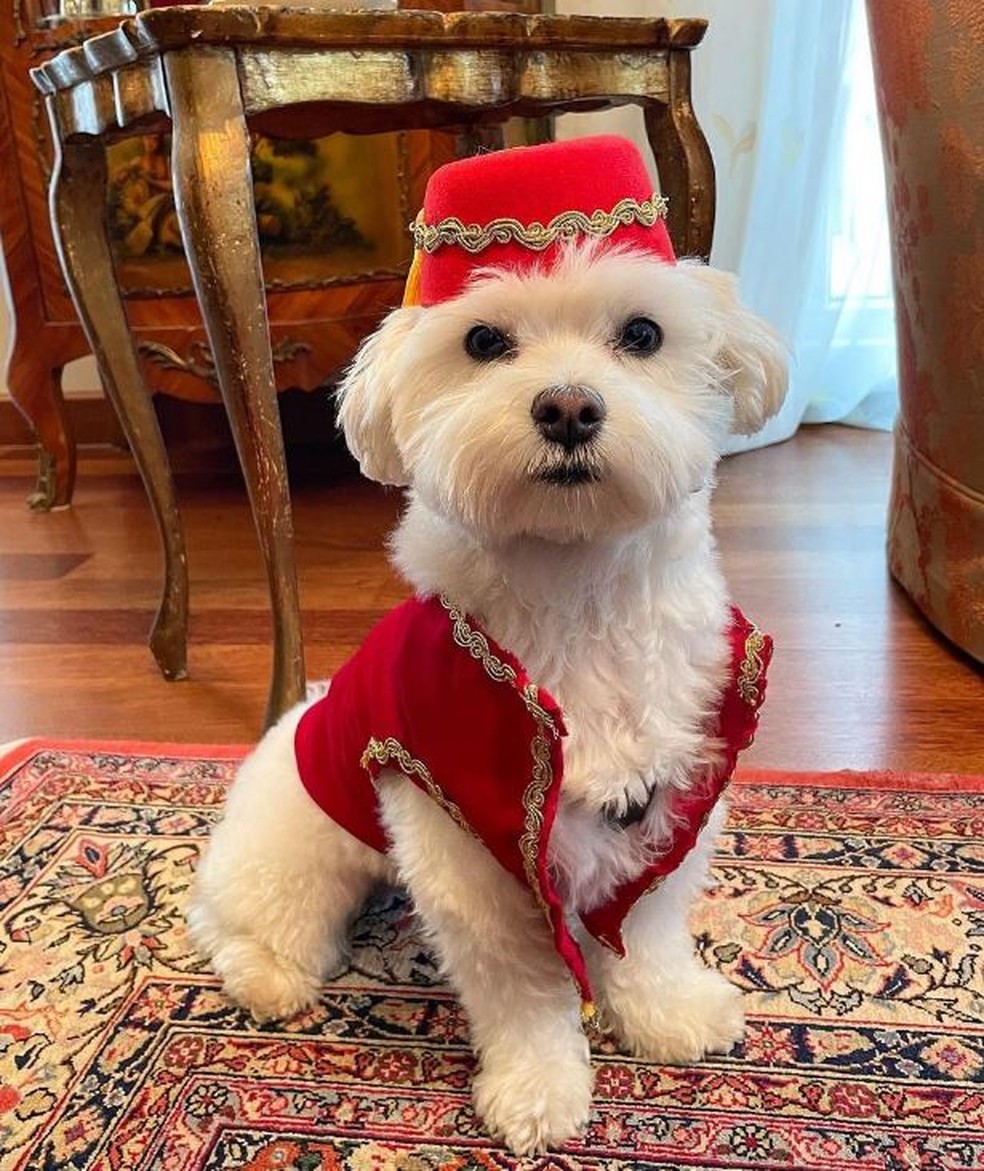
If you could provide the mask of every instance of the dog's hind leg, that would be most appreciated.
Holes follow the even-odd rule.
[[[292,710],[268,732],[242,766],[231,788],[222,821],[216,826],[199,866],[187,919],[197,947],[208,956],[228,995],[260,1020],[286,1018],[312,1005],[317,999],[324,978],[344,965],[347,953],[347,930],[376,880],[390,873],[385,859],[331,822],[305,792],[294,761],[293,736],[302,708]]]
[[[502,1138],[515,1154],[539,1153],[576,1135],[588,1121],[592,1084],[588,1045],[581,1026],[579,997],[566,967],[554,948],[550,929],[531,892],[500,866],[487,848],[456,825],[435,802],[406,779],[385,775],[380,786],[380,806],[400,880],[408,886],[421,919],[467,1014],[480,1068],[474,1083],[475,1110],[490,1131]]]

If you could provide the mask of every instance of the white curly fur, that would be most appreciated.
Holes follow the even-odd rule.
[[[563,791],[549,859],[570,910],[589,911],[658,852],[667,829],[666,796],[701,773],[715,753],[703,730],[723,685],[728,597],[715,554],[708,509],[716,462],[729,431],[753,431],[779,407],[785,387],[784,351],[770,328],[739,305],[732,278],[691,262],[669,266],[641,255],[571,248],[553,273],[483,273],[460,298],[429,308],[397,309],[364,345],[341,389],[341,420],[349,444],[369,477],[409,487],[407,510],[392,540],[393,560],[418,594],[446,593],[471,614],[562,704],[568,728]],[[355,841],[318,811],[301,785],[292,753],[297,708],[270,731],[243,765],[200,868],[189,917],[193,932],[232,996],[261,1019],[288,1016],[315,1001],[323,978],[344,963],[346,927],[376,880],[403,882],[467,1012],[480,1068],[474,1084],[476,1111],[516,1154],[537,1152],[571,1138],[588,1121],[592,1078],[576,992],[531,895],[420,791],[395,774],[384,774],[379,789],[381,816],[392,845],[386,858]],[[738,990],[697,961],[686,922],[722,815],[718,810],[682,867],[629,913],[621,961],[587,938],[582,941],[604,1017],[628,1050],[653,1060],[692,1061],[738,1040],[743,1020]],[[544,484],[535,473],[564,457],[532,424],[531,403],[538,391],[560,385],[588,386],[603,399],[608,413],[588,454],[598,478],[579,485]],[[509,358],[479,364],[466,354],[462,338],[476,322],[498,326],[514,343]],[[661,325],[664,344],[650,357],[632,357],[614,344],[623,323],[639,315]],[[641,824],[621,830],[603,815],[650,801]]]

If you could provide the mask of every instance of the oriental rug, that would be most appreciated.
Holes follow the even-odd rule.
[[[718,846],[715,887],[692,923],[700,954],[747,992],[748,1036],[732,1052],[688,1068],[657,1066],[626,1057],[605,1039],[595,1044],[596,1096],[590,1127],[582,1137],[548,1156],[517,1161],[486,1137],[469,1104],[472,1059],[463,1014],[440,977],[399,891],[382,892],[356,927],[352,968],[327,986],[317,1008],[286,1024],[258,1027],[225,1000],[188,940],[182,913],[196,861],[241,753],[237,750],[26,742],[0,761],[0,1151],[1,1171],[228,1171],[491,1171],[649,1168],[946,1169],[984,1167],[984,779],[878,774],[789,775],[745,773],[732,785],[729,823]]]

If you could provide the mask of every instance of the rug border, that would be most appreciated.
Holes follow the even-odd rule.
[[[984,792],[984,774],[966,774],[876,769],[848,769],[817,771],[747,768],[739,767],[733,779],[733,785],[780,785],[796,787],[835,788],[932,792]]]
[[[935,792],[984,792],[984,774],[965,774],[875,769],[851,769],[812,771],[772,768],[738,767],[732,783],[739,786],[762,784],[801,787],[838,788]],[[188,759],[242,760],[251,750],[252,744],[206,744],[106,739],[55,739],[43,737],[29,737],[0,745],[0,778],[21,765],[35,753],[42,750],[55,750],[167,756]]]
[[[101,739],[56,739],[44,737],[31,737],[0,744],[0,777],[25,763],[31,756],[40,751],[68,751],[114,753],[125,755],[148,755],[171,756],[183,759],[206,759],[239,760],[245,757],[253,746],[248,744],[185,744],[162,741],[152,741]]]

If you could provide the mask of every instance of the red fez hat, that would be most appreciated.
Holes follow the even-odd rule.
[[[611,246],[630,246],[673,264],[675,259],[665,222],[666,200],[656,193],[640,153],[631,141],[617,136],[600,136],[493,152],[450,163],[436,170],[428,182],[422,211],[412,228],[416,252],[403,303],[429,306],[460,295],[475,269],[489,267],[518,271],[551,267],[565,241],[600,240]]]

